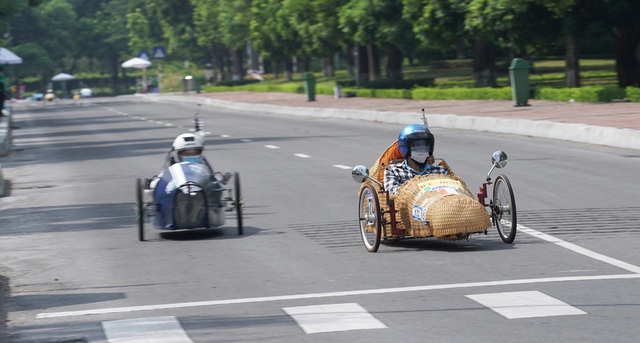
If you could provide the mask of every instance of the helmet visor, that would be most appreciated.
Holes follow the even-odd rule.
[[[410,147],[410,151],[413,152],[429,152],[429,146],[427,140],[422,139],[420,140],[415,140],[411,141]]]
[[[179,151],[178,154],[180,157],[189,156],[199,156],[201,153],[201,149],[197,149],[196,148],[192,149],[187,149]]]

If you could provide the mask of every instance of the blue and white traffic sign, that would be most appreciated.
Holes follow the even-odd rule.
[[[137,57],[148,61],[150,60],[149,56],[150,56],[148,51],[143,50],[138,53]]]
[[[154,59],[165,59],[166,55],[166,48],[163,46],[155,46],[157,47],[153,47],[153,55],[152,55]]]

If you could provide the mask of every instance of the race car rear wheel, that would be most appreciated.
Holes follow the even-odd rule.
[[[501,238],[505,243],[511,243],[515,240],[517,225],[516,206],[515,199],[512,188],[508,178],[504,175],[499,175],[494,182],[493,191],[492,213],[494,222]]]
[[[376,252],[379,248],[381,237],[382,227],[381,218],[381,214],[378,195],[374,186],[370,184],[366,184],[361,189],[359,196],[359,209],[358,207],[359,224],[361,235],[365,248],[370,252]]]
[[[139,177],[136,181],[136,195],[137,199],[136,204],[136,211],[138,222],[138,227],[139,241],[145,241],[144,228],[144,221],[145,217],[144,210],[143,191],[142,186],[142,182]]]
[[[235,195],[234,204],[237,216],[238,231],[238,235],[243,235],[243,212],[242,214],[243,206],[243,201],[241,195],[240,180],[238,172],[234,172],[234,191]]]

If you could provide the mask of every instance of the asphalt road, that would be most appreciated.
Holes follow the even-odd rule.
[[[511,159],[503,171],[514,185],[520,228],[514,245],[503,244],[495,231],[460,242],[417,239],[383,245],[377,254],[365,252],[357,227],[357,185],[351,178],[351,166],[370,165],[397,135],[402,126],[361,121],[297,117],[226,110],[202,106],[201,111],[208,134],[206,155],[217,171],[240,172],[245,208],[245,235],[237,236],[233,212],[223,229],[164,234],[149,230],[147,242],[138,242],[133,208],[136,178],[153,176],[176,135],[191,129],[195,103],[151,103],[115,100],[111,102],[72,106],[56,105],[39,108],[15,107],[14,151],[1,161],[5,179],[10,182],[10,195],[0,199],[0,282],[11,287],[2,306],[11,343],[41,342],[160,342],[152,333],[174,342],[491,342],[502,341],[537,342],[636,342],[640,333],[640,206],[637,199],[637,172],[640,168],[640,152],[512,135],[436,129],[436,155],[445,159],[474,193],[484,180],[493,150],[504,149]],[[148,340],[132,339],[145,329]]]

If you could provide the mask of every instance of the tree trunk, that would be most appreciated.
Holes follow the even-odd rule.
[[[110,84],[110,86],[111,90],[114,95],[120,93],[120,89],[118,81],[118,71],[120,66],[119,61],[118,54],[112,53],[111,54],[110,61],[112,73],[111,71]],[[120,68],[124,71],[126,69],[124,68]],[[123,81],[126,82],[126,79]]]
[[[580,87],[580,79],[579,56],[579,49],[577,41],[573,33],[568,33],[566,37],[565,56],[565,87]]]
[[[356,62],[356,86],[361,86],[363,82],[367,82],[369,78],[368,69],[369,71],[369,60],[367,57],[367,48],[359,45],[356,49],[357,56],[355,56]]]
[[[481,40],[474,40],[474,54],[473,69],[475,81],[475,87],[497,87],[496,77],[495,56],[495,47],[492,43],[488,43]]]
[[[387,78],[391,80],[402,80],[403,78],[402,68],[403,56],[401,51],[395,46],[391,46],[387,51],[387,65],[386,70]]]
[[[282,62],[283,72],[286,80],[289,81],[293,81],[293,59],[285,59],[283,63]]]
[[[354,71],[355,67],[354,50],[354,48],[348,47],[347,48],[347,74],[349,77],[353,77],[355,75]]]
[[[380,66],[377,46],[371,43],[366,46],[368,63],[369,69],[369,81],[375,81],[379,80],[380,76]]]
[[[334,66],[333,59],[330,57],[323,57],[322,62],[323,76],[328,77],[332,77],[335,75],[334,70]]]
[[[619,87],[624,88],[630,86],[640,86],[640,24],[633,29],[618,28],[615,32],[616,54],[616,69]]]
[[[302,59],[302,71],[305,72],[311,72],[311,60],[309,57],[305,57],[303,58]]]
[[[464,48],[464,39],[460,37],[456,39],[455,43],[456,55],[456,59],[460,60],[461,59],[465,59]]]
[[[232,65],[233,69],[232,74],[232,80],[238,80],[242,79],[244,75],[242,49],[234,48],[232,48],[231,51]]]

